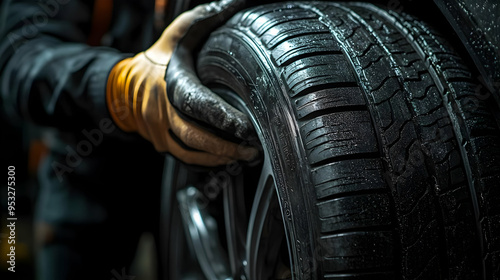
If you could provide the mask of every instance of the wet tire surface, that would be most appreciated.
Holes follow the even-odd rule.
[[[476,82],[467,68],[442,37],[425,24],[409,16],[361,3],[292,2],[260,6],[240,13],[212,35],[200,53],[198,61],[199,76],[209,85],[222,85],[240,94],[259,121],[272,150],[276,172],[282,177],[277,183],[289,238],[292,245],[293,273],[299,279],[500,279],[500,137],[498,124],[492,114],[499,110],[486,99],[478,97]]]

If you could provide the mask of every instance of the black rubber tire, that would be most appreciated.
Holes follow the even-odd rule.
[[[225,87],[237,93],[248,106],[257,122],[270,154],[290,248],[294,279],[500,279],[500,150],[499,127],[492,114],[498,109],[476,94],[476,84],[467,68],[442,37],[418,20],[368,4],[358,3],[291,2],[260,6],[238,14],[211,36],[201,51],[198,60],[198,71],[202,81],[214,89]]]

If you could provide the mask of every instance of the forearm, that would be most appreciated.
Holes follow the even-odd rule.
[[[108,73],[115,63],[124,57],[120,53],[79,44],[71,44],[41,39],[36,39],[24,44],[16,53],[11,56],[2,73],[1,85],[4,105],[10,113],[22,118],[31,120],[39,124],[61,127],[75,124],[85,118],[93,119],[103,117],[106,111],[105,103],[105,89]]]
[[[13,3],[9,9],[6,21],[6,28],[0,46],[0,84],[2,102],[6,112],[12,117],[27,119],[39,124],[57,127],[63,129],[70,128],[90,122],[94,122],[108,115],[105,103],[105,94],[107,77],[112,67],[120,60],[126,56],[113,49],[87,46],[84,42],[85,33],[70,22],[61,20],[56,14],[51,16],[46,13],[47,21],[36,20],[41,11],[45,11],[42,6],[31,3]],[[35,24],[38,22],[47,22],[44,24]],[[63,8],[59,7],[59,13]]]

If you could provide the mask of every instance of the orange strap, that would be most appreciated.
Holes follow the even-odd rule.
[[[162,30],[166,27],[165,24],[166,9],[168,4],[168,0],[155,0],[154,23],[156,29],[158,30]]]
[[[164,14],[165,12],[166,7],[168,3],[168,0],[155,0],[155,13],[158,14]]]
[[[108,30],[109,26],[111,22],[113,7],[113,0],[95,0],[94,4],[94,8],[93,12],[91,30],[88,39],[87,43],[92,46],[100,45],[101,40],[103,36]]]
[[[28,170],[30,174],[36,174],[38,169],[41,162],[49,152],[48,147],[42,141],[37,139],[34,139],[30,141],[30,142],[28,154]]]

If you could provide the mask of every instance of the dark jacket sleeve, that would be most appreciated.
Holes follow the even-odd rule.
[[[126,56],[114,49],[101,47],[91,47],[85,44],[90,28],[93,1],[48,0],[44,1],[7,1],[2,4],[0,42],[0,86],[1,100],[5,111],[10,118],[18,118],[40,124],[70,130],[109,117],[105,101],[105,93],[108,74],[115,64]]]

